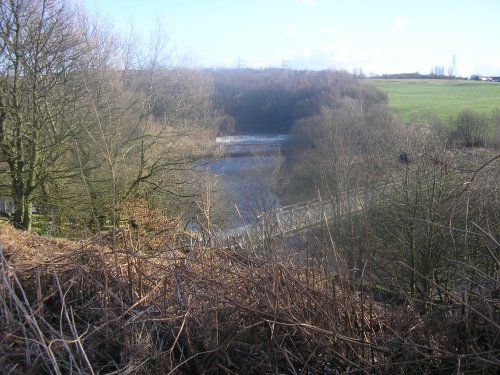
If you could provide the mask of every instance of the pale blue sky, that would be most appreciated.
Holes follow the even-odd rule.
[[[289,68],[332,69],[363,69],[365,74],[411,72],[429,73],[433,66],[444,66],[447,72],[455,53],[457,73],[466,77],[474,73],[500,76],[500,0],[375,0],[127,0],[76,0],[83,2],[91,13],[97,12],[115,26],[115,31],[122,32],[133,22],[136,31],[147,38],[157,19],[162,23],[177,54],[187,56],[192,65],[203,67],[235,67],[239,64],[246,67],[280,67],[285,63]]]

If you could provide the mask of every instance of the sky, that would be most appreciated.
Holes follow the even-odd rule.
[[[117,33],[125,33],[131,26],[146,41],[159,21],[168,39],[172,52],[193,67],[223,68],[244,67],[251,68],[284,67],[295,69],[343,69],[351,72],[362,70],[365,75],[416,72],[427,75],[434,66],[443,66],[446,73],[455,59],[456,75],[467,77],[473,74],[500,76],[500,0],[253,0],[77,0],[83,3],[89,12],[107,20]]]

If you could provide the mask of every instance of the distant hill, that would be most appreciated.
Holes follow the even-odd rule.
[[[375,88],[364,85],[353,75],[346,72],[336,71],[302,71],[283,69],[223,69],[213,71],[215,91],[214,100],[216,106],[222,110],[226,116],[224,133],[249,134],[260,134],[264,133],[273,134],[288,133],[293,124],[298,120],[318,114],[323,107],[333,107],[341,98],[348,97],[358,100],[362,98],[364,104],[387,102],[386,96]]]

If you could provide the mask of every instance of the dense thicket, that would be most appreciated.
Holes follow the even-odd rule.
[[[383,102],[387,100],[385,94],[370,87],[361,85],[354,76],[348,73],[339,71],[301,71],[282,69],[266,69],[262,70],[244,69],[214,70],[215,96],[215,102],[232,121],[233,129],[236,133],[288,133],[295,121],[315,115],[320,113],[322,108],[335,106],[341,98],[348,97],[358,100],[362,103]]]
[[[297,121],[291,129],[291,139],[287,147],[287,171],[289,179],[287,190],[290,195],[300,195],[311,198],[311,194],[316,196],[318,187],[323,194],[338,197],[351,189],[355,186],[368,184],[372,178],[383,173],[387,159],[396,157],[397,150],[395,145],[394,136],[396,129],[396,123],[384,102],[363,101],[353,97],[343,97],[331,102],[329,106],[323,106],[320,113]]]

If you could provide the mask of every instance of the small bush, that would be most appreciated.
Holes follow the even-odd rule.
[[[497,107],[493,112],[492,115],[493,131],[493,135],[491,143],[491,147],[496,148],[500,148],[500,111]]]
[[[489,132],[489,122],[486,116],[485,116],[468,109],[460,113],[454,121],[454,125],[455,129],[453,138],[458,142],[462,144],[466,147],[484,147],[488,138]]]

